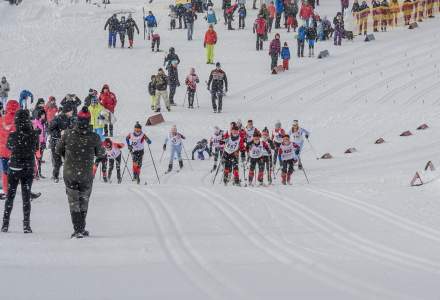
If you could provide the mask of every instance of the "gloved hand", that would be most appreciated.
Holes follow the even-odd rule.
[[[296,155],[299,155],[300,153],[300,149],[296,149],[295,152]]]
[[[131,154],[133,152],[133,148],[132,145],[128,145],[128,149]]]
[[[310,138],[309,137],[309,135],[305,135],[306,139]]]
[[[166,151],[166,144],[164,144],[163,147],[163,151]]]
[[[149,146],[151,143],[152,143],[150,139],[147,139],[146,141]]]

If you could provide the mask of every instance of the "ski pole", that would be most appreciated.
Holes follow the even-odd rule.
[[[305,170],[303,165],[302,164],[301,160],[299,157],[299,162],[302,166],[302,170],[308,184],[310,184],[310,183]]]
[[[160,181],[157,170],[154,159],[152,155],[152,152],[149,144],[147,142],[147,144],[150,154],[152,161],[155,171],[158,181],[159,185],[160,183]]]
[[[131,153],[129,151],[129,155],[128,153],[126,160],[122,154],[121,155],[121,156],[123,160],[125,165],[123,171],[123,173],[122,173],[121,177],[122,179],[125,173],[125,170],[127,170],[129,175],[130,179],[133,180],[133,178],[130,171],[128,167],[128,161],[130,157]]]
[[[215,181],[217,176],[219,172],[219,170],[221,167],[222,166],[218,166],[212,182],[213,186],[215,183]],[[223,162],[222,165],[224,166]]]
[[[307,140],[317,160],[319,160],[320,159],[317,154],[313,146],[309,140],[308,138]]]
[[[164,154],[166,150],[163,150],[163,151],[160,157],[160,164],[162,162],[164,155]]]
[[[193,172],[193,169],[191,163],[189,159],[189,157],[186,151],[184,144],[182,142],[182,147],[184,151],[186,157],[188,161],[188,163],[190,167],[190,168]]]

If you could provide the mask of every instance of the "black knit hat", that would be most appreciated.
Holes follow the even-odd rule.
[[[135,130],[137,127],[138,129],[142,129],[142,127],[138,121],[137,121],[135,125],[134,126]]]

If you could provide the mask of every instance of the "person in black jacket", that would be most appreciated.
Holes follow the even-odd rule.
[[[116,14],[114,14],[108,19],[105,25],[104,30],[107,30],[107,26],[109,29],[109,34],[108,43],[108,47],[111,48],[111,47],[115,48],[116,44],[116,37],[119,27],[119,21]]]
[[[33,180],[35,163],[35,151],[38,150],[38,132],[33,129],[28,110],[18,110],[15,115],[14,123],[16,127],[16,131],[11,133],[8,139],[7,146],[11,151],[11,155],[9,163],[8,184],[8,190],[3,219],[2,232],[7,232],[9,227],[9,223],[18,184],[21,183],[23,207],[23,227],[24,233],[32,233],[30,225],[31,199],[31,189]]]
[[[67,94],[62,100],[60,104],[62,107],[67,106],[71,106],[73,110],[73,115],[76,116],[77,114],[78,108],[81,104],[81,100],[74,94]]]
[[[211,92],[212,105],[214,113],[221,113],[222,109],[222,99],[224,94],[223,87],[225,87],[225,91],[228,92],[228,85],[226,73],[222,70],[219,62],[216,62],[216,68],[211,73],[207,84],[208,88]],[[218,99],[218,104],[217,106],[216,99]]]
[[[98,92],[95,90],[91,88],[90,89],[88,94],[84,100],[84,105],[87,106],[87,107],[91,105],[92,101],[92,99],[93,99],[98,96]]]
[[[99,159],[105,158],[105,150],[103,149],[99,135],[92,131],[89,125],[91,116],[86,106],[78,114],[78,118],[74,128],[66,131],[61,138],[56,147],[56,153],[64,159],[65,164],[63,174],[74,231],[71,237],[81,238],[90,234],[85,230],[89,199],[92,191],[93,177],[93,168],[95,157]]]
[[[193,33],[194,27],[194,23],[197,18],[197,16],[195,12],[191,9],[188,8],[185,13],[184,15],[186,26],[187,24],[187,38],[188,40],[192,40]]]
[[[176,91],[177,87],[181,85],[178,78],[177,61],[175,61],[177,60],[173,61],[168,69],[168,75],[169,95],[169,99],[170,105],[175,106],[174,98]]]
[[[45,112],[45,107],[44,109],[45,103],[45,102],[43,98],[39,98],[36,103],[35,107],[34,108],[32,111],[32,119],[36,119],[37,117],[41,112],[41,111]]]
[[[119,24],[118,31],[121,43],[121,48],[124,48],[125,46],[125,36],[127,32],[127,23],[124,16],[122,16]]]
[[[132,14],[130,13],[126,22],[127,32],[128,36],[129,46],[128,48],[133,48],[134,34],[134,30],[136,29],[138,36],[139,34],[139,29],[136,23],[132,17]]]
[[[50,141],[50,146],[52,155],[52,159],[53,169],[52,178],[55,183],[59,183],[59,172],[62,165],[62,161],[61,156],[58,155],[56,151],[56,146],[61,137],[63,131],[72,127],[73,122],[72,117],[73,119],[73,108],[69,105],[63,107],[61,114],[57,115],[52,121],[49,125]]]

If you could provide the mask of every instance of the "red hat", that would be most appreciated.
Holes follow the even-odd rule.
[[[80,110],[82,111],[79,111],[77,115],[78,119],[86,119],[90,120],[91,116],[91,115],[87,107],[85,106]]]

